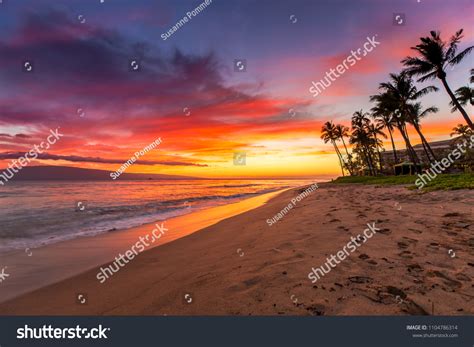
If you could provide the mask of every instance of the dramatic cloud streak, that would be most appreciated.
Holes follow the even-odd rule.
[[[38,154],[37,159],[44,160],[63,160],[73,162],[103,163],[110,164],[122,164],[129,159],[108,159],[96,157],[87,157],[73,156],[57,155],[44,153],[42,154]],[[208,165],[201,164],[197,164],[184,162],[162,161],[157,161],[137,160],[134,164],[141,165],[157,165],[180,166],[192,166],[205,167]],[[14,153],[0,153],[0,160],[4,160],[11,159],[9,160],[17,159],[25,155],[25,153],[19,152]]]

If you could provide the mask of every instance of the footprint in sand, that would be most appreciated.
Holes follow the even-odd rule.
[[[407,237],[402,237],[403,239],[409,243],[414,244],[418,242],[418,240],[416,239],[411,238]]]
[[[425,315],[429,315],[429,313],[418,304],[412,300],[411,300],[407,302],[406,301],[405,306],[402,310],[410,315],[418,316]]]
[[[409,259],[413,259],[413,256],[412,256],[410,251],[405,250],[398,254],[401,258]]]
[[[381,258],[381,259],[390,264],[392,264],[394,263],[390,261],[386,258],[385,257]]]
[[[440,245],[438,243],[434,242],[430,243],[427,247],[433,249],[438,250]]]
[[[467,243],[469,247],[474,248],[474,238],[471,238],[467,240]]]
[[[374,280],[370,277],[362,276],[351,276],[353,277],[348,277],[348,280],[353,283],[361,284],[366,283],[372,283],[373,281]]]
[[[402,240],[397,242],[398,247],[401,249],[405,249],[412,245],[413,245],[418,243],[418,240],[409,238],[407,237],[402,237]]]
[[[377,233],[380,233],[384,235],[388,235],[392,233],[392,231],[388,228],[383,228],[379,230],[378,229]]]
[[[456,274],[456,279],[461,280],[459,281],[471,282],[471,278],[463,273],[460,273]]]
[[[433,271],[433,272],[429,274],[440,278],[443,280],[443,283],[452,289],[458,288],[462,287],[462,283],[449,277],[449,276],[439,271]]]
[[[415,220],[414,223],[421,224],[421,225],[426,226],[428,223],[428,221],[422,220]]]
[[[405,249],[409,247],[409,245],[407,243],[401,241],[397,242],[397,244],[398,248],[403,249]]]
[[[457,228],[461,228],[464,229],[469,228],[470,224],[463,222],[456,222],[458,223],[454,223],[453,226]]]
[[[418,264],[411,264],[407,266],[407,271],[412,274],[418,275],[419,273],[423,272],[423,268]]]
[[[314,304],[312,305],[304,308],[312,315],[320,316],[325,314],[326,308],[324,305],[320,304]]]
[[[243,282],[247,288],[255,285],[262,281],[262,277],[261,276],[258,276],[251,278],[243,281]]]
[[[458,217],[462,215],[456,212],[452,212],[454,213],[448,213],[442,216],[445,217]]]

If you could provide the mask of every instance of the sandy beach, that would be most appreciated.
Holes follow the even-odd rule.
[[[142,253],[101,285],[96,277],[99,267],[0,304],[0,314],[5,315],[421,315],[462,315],[474,313],[474,210],[474,194],[473,190],[440,191],[423,194],[398,186],[321,184],[319,188],[300,201],[282,218],[270,227],[267,222],[307,187],[284,191],[263,205]],[[369,222],[381,230],[314,284],[308,278],[309,271],[325,263],[328,256],[334,254],[366,228]],[[77,293],[86,294],[87,301],[84,305],[77,302]]]
[[[222,220],[247,211],[260,206],[279,193],[279,191],[275,191],[236,202],[200,210],[196,210],[190,207],[187,214],[127,229],[102,233],[92,237],[80,237],[65,241],[50,244],[37,248],[29,248],[0,254],[0,263],[8,266],[8,280],[2,281],[0,288],[0,303],[18,296],[74,276],[114,260],[119,254],[123,253],[140,240],[144,240],[142,251],[166,244],[214,224]]]

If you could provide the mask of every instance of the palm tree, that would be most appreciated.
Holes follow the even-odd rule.
[[[457,126],[452,129],[452,133],[450,134],[451,138],[453,136],[461,136],[466,139],[470,137],[473,133],[473,131],[467,126],[463,124],[458,124]]]
[[[409,118],[409,123],[412,124],[415,129],[420,137],[426,155],[429,161],[432,162],[430,155],[433,159],[435,162],[437,159],[431,147],[421,131],[421,119],[425,117],[429,114],[438,112],[438,108],[432,106],[423,110],[422,109],[421,103],[417,103],[409,105],[409,111],[411,115],[410,120]]]
[[[371,96],[371,100],[380,103],[391,110],[392,110],[399,129],[405,141],[408,154],[415,165],[416,170],[419,171],[418,167],[419,161],[418,157],[409,139],[406,125],[407,121],[414,125],[416,122],[410,108],[410,101],[414,101],[432,91],[437,91],[437,88],[433,86],[429,86],[418,90],[413,81],[405,72],[398,74],[391,73],[389,82],[380,83],[379,88],[386,92],[378,95]]]
[[[398,129],[402,136],[405,142],[407,152],[411,157],[411,153],[410,149],[412,148],[406,128],[406,124],[405,119],[398,108],[399,106],[399,102],[392,92],[388,91],[383,91],[385,92],[370,96],[370,101],[375,102],[375,107],[372,108],[372,111],[376,112],[380,112],[387,113],[388,121],[393,124]],[[378,89],[383,89],[380,85]]]
[[[452,128],[452,132],[449,136],[459,136],[458,138],[454,140],[454,144],[462,139],[463,139],[465,144],[467,144],[470,138],[474,135],[474,131],[470,128],[467,126],[463,124],[458,124],[456,127]],[[461,161],[461,166],[463,166],[464,161],[464,165],[468,167],[472,167],[472,153],[469,149],[465,152],[464,157]]]
[[[352,117],[351,123],[353,129],[350,141],[351,144],[355,144],[359,147],[360,151],[359,152],[363,154],[364,159],[371,175],[376,175],[376,169],[373,162],[372,155],[372,150],[371,148],[373,144],[369,132],[369,127],[370,123],[369,114],[364,112],[361,110],[355,112]]]
[[[471,69],[470,72],[471,76],[470,77],[470,83],[474,83],[474,69]]]
[[[336,132],[335,127],[332,121],[328,121],[322,126],[321,131],[321,139],[323,139],[324,143],[326,143],[331,142],[333,145],[338,156],[339,162],[341,167],[342,175],[345,176],[343,162],[341,154],[337,146],[336,141],[338,138],[336,134]]]
[[[376,106],[371,109],[372,113],[372,116],[376,122],[377,126],[382,129],[386,129],[388,130],[391,141],[394,157],[394,161],[397,165],[398,160],[396,148],[394,143],[393,134],[394,128],[396,123],[391,111],[388,109],[380,106]]]
[[[338,125],[335,125],[335,134],[337,138],[341,140],[345,149],[345,150],[347,157],[347,161],[346,166],[348,170],[351,175],[353,174],[351,158],[351,156],[348,151],[347,147],[345,143],[344,137],[349,137],[349,128],[340,124],[336,124]]]
[[[468,103],[472,106],[474,106],[474,89],[473,89],[468,86],[464,86],[457,89],[455,92],[458,103],[463,106],[467,105]],[[451,101],[450,104],[452,107],[451,112],[455,112],[457,110],[457,106]]]
[[[457,54],[458,46],[463,36],[463,28],[452,36],[448,43],[442,40],[439,32],[431,31],[429,37],[420,37],[421,43],[411,48],[418,53],[419,57],[407,57],[401,61],[406,67],[405,71],[411,75],[421,76],[417,81],[422,82],[427,80],[436,78],[440,79],[443,85],[450,97],[454,105],[460,112],[471,129],[474,129],[474,125],[466,112],[459,102],[447,83],[445,70],[447,66],[453,66],[460,63],[474,48],[474,46],[470,46]]]
[[[352,126],[354,128],[358,128],[367,127],[370,123],[369,114],[365,112],[364,113],[362,109],[361,110],[354,112],[354,113],[351,120]]]
[[[373,123],[371,123],[368,127],[368,131],[369,135],[373,136],[374,142],[375,147],[378,155],[379,163],[379,167],[381,171],[382,169],[382,157],[380,151],[380,149],[384,143],[377,137],[380,136],[386,139],[387,137],[385,133],[383,133],[382,129],[383,127]]]
[[[374,174],[369,157],[367,153],[366,144],[368,140],[368,135],[364,128],[353,128],[353,130],[349,141],[352,145],[356,145],[353,148],[353,152],[359,154],[359,160],[364,163],[364,164],[369,170],[370,175]]]

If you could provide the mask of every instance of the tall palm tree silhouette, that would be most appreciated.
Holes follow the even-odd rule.
[[[352,128],[352,132],[350,140],[350,144],[355,144],[359,146],[364,159],[371,175],[376,175],[376,169],[372,155],[371,147],[374,144],[371,136],[369,132],[369,128],[370,124],[369,114],[365,112],[361,109],[353,114],[351,121]]]
[[[321,129],[321,139],[323,139],[324,143],[326,143],[331,142],[333,145],[337,155],[338,155],[339,162],[341,167],[342,175],[345,176],[343,163],[342,156],[337,146],[336,141],[338,137],[336,133],[335,126],[332,121],[325,122]]]
[[[409,105],[408,109],[411,115],[409,122],[415,129],[420,137],[426,155],[429,161],[432,162],[437,160],[436,156],[428,142],[424,136],[421,130],[421,119],[425,117],[429,114],[438,112],[438,108],[433,106],[429,107],[424,110],[422,108],[421,103],[417,103]]]
[[[380,136],[384,138],[387,138],[386,134],[382,131],[383,127],[373,123],[371,123],[367,128],[367,130],[369,134],[369,136],[373,136],[374,142],[375,147],[377,151],[379,162],[379,167],[381,171],[382,169],[382,157],[380,152],[380,148],[382,148],[383,142],[377,137]]]
[[[389,133],[390,138],[392,146],[394,158],[394,163],[397,164],[398,162],[398,158],[396,149],[393,137],[394,127],[396,126],[396,122],[394,118],[390,109],[386,108],[382,105],[378,105],[371,108],[372,116],[376,122],[377,126],[382,129],[386,129]]]
[[[431,31],[429,36],[420,38],[421,43],[411,48],[418,53],[418,57],[407,57],[401,61],[406,67],[405,71],[411,75],[422,76],[417,80],[420,82],[436,78],[440,79],[450,98],[455,107],[460,111],[466,122],[474,130],[473,122],[459,102],[447,83],[446,76],[446,67],[458,64],[474,49],[474,46],[468,47],[461,52],[457,53],[458,49],[458,45],[463,37],[463,29],[459,29],[450,39],[447,43],[440,38],[440,32],[435,31]]]
[[[339,124],[335,125],[335,135],[342,141],[347,157],[346,167],[351,175],[353,174],[352,164],[351,157],[353,157],[349,154],[344,138],[350,136],[349,132],[349,128],[343,125]]]

